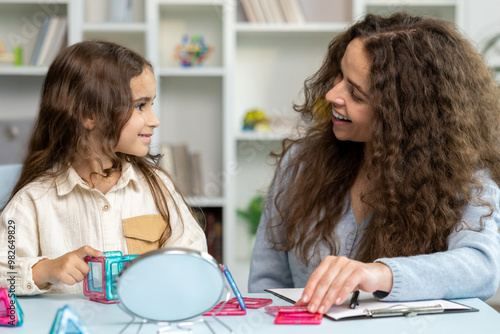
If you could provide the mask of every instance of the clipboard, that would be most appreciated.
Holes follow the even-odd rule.
[[[386,302],[378,300],[370,293],[361,292],[359,299],[359,306],[355,309],[349,309],[349,298],[342,305],[333,305],[323,316],[335,321],[391,317],[396,316],[406,316],[408,317],[420,315],[467,312],[477,312],[480,310],[459,303],[443,299],[406,302]],[[303,290],[302,288],[286,288],[284,289],[266,289],[265,291],[293,304],[301,298]]]

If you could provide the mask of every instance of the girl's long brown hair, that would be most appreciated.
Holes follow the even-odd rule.
[[[304,83],[305,103],[293,106],[309,125],[306,135],[298,140],[286,140],[283,144],[283,152],[274,155],[280,159],[289,152],[289,162],[278,166],[280,178],[273,181],[280,185],[273,201],[278,213],[272,218],[267,231],[276,250],[295,250],[306,263],[321,245],[326,245],[334,255],[339,247],[333,231],[344,213],[348,192],[357,176],[362,165],[366,167],[373,191],[362,193],[362,201],[372,210],[371,219],[364,233],[362,245],[355,257],[359,260],[369,262],[381,257],[407,256],[432,253],[446,250],[448,237],[452,231],[463,227],[461,219],[466,204],[476,204],[491,207],[488,203],[479,203],[474,198],[474,192],[483,188],[476,172],[482,169],[489,170],[493,179],[500,185],[500,111],[499,90],[482,58],[473,47],[452,25],[439,20],[410,16],[404,13],[396,13],[389,17],[369,15],[332,40],[321,68]],[[331,89],[347,45],[355,38],[361,38],[371,65],[369,79],[372,97],[371,104],[374,113],[372,125],[373,139],[370,143],[343,142],[336,139],[332,131],[331,108],[325,101],[325,94]]]
[[[148,184],[158,210],[167,225],[160,239],[161,245],[171,236],[170,213],[167,204],[168,197],[172,196],[157,173],[165,173],[158,165],[159,156],[148,155],[144,157],[131,156],[114,151],[123,128],[133,113],[133,97],[130,85],[131,79],[139,75],[147,68],[153,67],[141,56],[129,49],[110,42],[98,41],[84,41],[68,47],[59,54],[49,68],[43,84],[39,114],[36,120],[19,181],[15,186],[9,200],[20,190],[29,183],[42,178],[54,178],[66,172],[77,156],[92,157],[92,151],[89,132],[83,125],[88,118],[94,120],[96,133],[100,136],[101,149],[105,157],[112,162],[112,167],[104,169],[101,174],[105,177],[122,170],[123,161],[128,161],[142,172]],[[175,208],[179,213],[179,208],[175,204]]]

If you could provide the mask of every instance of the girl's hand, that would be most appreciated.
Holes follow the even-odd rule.
[[[50,284],[57,284],[61,283],[69,285],[73,285],[76,283],[81,282],[88,273],[90,268],[84,260],[85,256],[102,256],[103,253],[87,245],[66,254],[53,260],[47,259],[42,259],[32,267],[33,277],[34,282],[40,289],[44,289]]]
[[[392,288],[392,273],[389,267],[382,263],[364,263],[343,257],[327,256],[320,264],[311,275],[305,287],[301,298],[296,304],[297,306],[308,305],[308,311],[313,313],[317,312],[324,313],[330,308],[333,303],[337,305],[342,304],[354,290],[362,290],[367,292],[382,291],[390,292]]]

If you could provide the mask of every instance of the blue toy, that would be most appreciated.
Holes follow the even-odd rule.
[[[120,273],[126,264],[139,255],[122,255],[122,251],[112,251],[110,252],[104,252],[103,256],[98,257],[86,256],[84,260],[90,267],[89,274],[84,279],[84,295],[87,296],[91,300],[106,304],[117,303],[119,302],[115,291],[117,278]]]
[[[65,305],[64,307],[60,308],[57,312],[50,331],[49,334],[90,334],[90,331],[73,309],[69,305]]]

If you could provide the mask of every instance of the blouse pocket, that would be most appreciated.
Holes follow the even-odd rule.
[[[145,215],[128,218],[122,220],[124,234],[128,249],[128,254],[142,254],[160,248],[160,238],[166,227],[166,224],[160,215]]]

